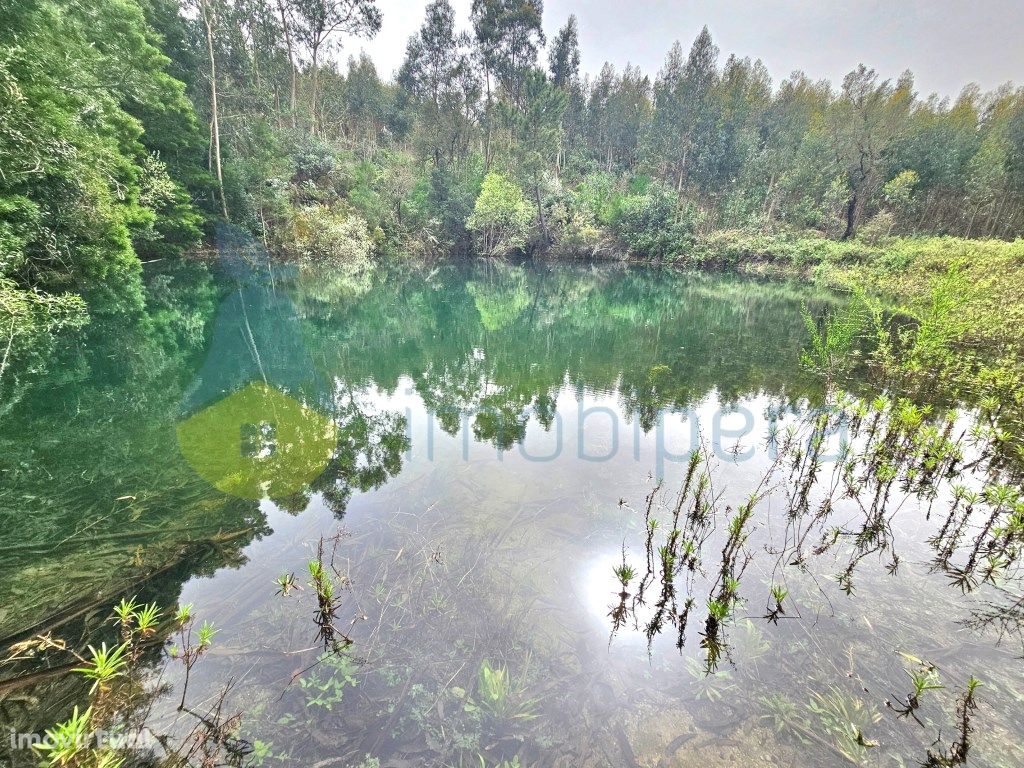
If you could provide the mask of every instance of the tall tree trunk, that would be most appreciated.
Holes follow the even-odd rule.
[[[858,194],[854,192],[847,204],[846,219],[846,227],[841,239],[845,241],[854,237],[856,233],[857,222],[857,218],[859,203]]]
[[[534,189],[538,215],[538,219],[541,229],[541,236],[542,244],[546,246],[550,243],[550,239],[542,203],[539,186],[539,182],[535,180]]]
[[[220,141],[219,116],[216,65],[213,42],[213,25],[210,8],[206,0],[201,1],[201,10],[206,33],[206,39],[210,73],[211,118],[212,140],[212,152],[224,220],[229,220],[229,217],[224,190]]]
[[[485,174],[490,172],[491,158],[491,136],[492,126],[491,101],[492,103],[490,72],[489,67],[485,67],[486,98],[485,109],[485,121],[486,125],[485,134],[485,145],[484,149],[485,159]]]
[[[290,28],[287,21],[287,16],[284,4],[286,0],[277,0],[278,9],[280,14],[283,32],[285,37],[291,76],[290,81],[290,107],[292,128],[296,129],[297,85],[297,68],[295,63],[293,46]]]
[[[311,94],[310,117],[310,134],[314,136],[317,132],[317,113],[319,98],[319,78],[318,53],[319,45],[312,47],[311,54]]]

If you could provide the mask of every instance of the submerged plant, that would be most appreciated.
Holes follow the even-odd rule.
[[[809,725],[809,721],[801,708],[791,698],[780,693],[776,693],[760,698],[764,713],[759,718],[764,721],[780,736],[791,736],[806,744],[808,742],[805,733]]]
[[[873,706],[856,697],[847,694],[839,688],[833,685],[825,693],[813,692],[806,708],[816,717],[816,725],[830,737],[835,748],[846,757],[855,762],[861,762],[866,755],[866,751],[876,745],[867,739],[866,732],[879,722],[881,715]]]
[[[498,721],[529,720],[539,717],[536,708],[537,699],[522,699],[523,686],[514,684],[511,676],[506,666],[493,667],[485,659],[478,670],[476,696],[464,706],[469,712],[477,711]]]
[[[687,663],[687,670],[693,682],[695,700],[711,703],[719,701],[738,690],[731,673],[727,670],[709,671],[693,659],[689,659]]]
[[[299,679],[299,685],[306,695],[305,707],[309,708],[322,709],[330,711],[343,700],[345,687],[357,686],[359,680],[355,677],[356,667],[354,662],[348,655],[341,653],[325,653],[320,657],[318,665],[307,675]]]
[[[923,768],[955,768],[966,764],[971,746],[970,738],[974,730],[972,719],[977,707],[977,702],[975,696],[977,689],[983,684],[972,675],[968,681],[967,686],[963,694],[958,698],[956,711],[957,721],[957,737],[947,750],[941,747],[938,740],[927,753]]]

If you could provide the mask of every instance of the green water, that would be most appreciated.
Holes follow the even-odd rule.
[[[242,714],[239,736],[258,745],[261,764],[423,766],[918,765],[938,736],[954,736],[956,697],[972,673],[984,680],[969,765],[1011,766],[1023,760],[1021,645],[1006,605],[1016,594],[1006,579],[964,590],[933,565],[945,489],[923,497],[897,488],[885,508],[885,537],[856,538],[866,501],[840,497],[826,517],[812,510],[801,519],[775,479],[758,506],[742,547],[739,597],[710,659],[706,603],[715,593],[729,523],[775,461],[771,425],[797,422],[824,401],[824,382],[799,366],[807,335],[800,306],[821,317],[837,300],[801,285],[621,268],[475,263],[345,275],[337,270],[183,269],[155,278],[148,317],[66,351],[48,371],[26,375],[0,426],[0,646],[46,631],[76,646],[110,637],[109,610],[124,595],[172,607],[187,602],[219,628],[213,648],[190,675],[189,702],[200,711],[231,681],[223,708]],[[667,531],[693,448],[703,447],[713,509],[693,567],[681,567],[670,597],[653,580],[639,603],[636,588]],[[62,672],[57,658],[0,667],[0,680],[43,670],[38,682],[0,690],[0,723],[21,732],[45,729],[87,700],[88,684]],[[336,625],[352,643],[321,664],[307,565],[322,539],[340,587]],[[175,710],[183,682],[182,668],[159,645],[147,654],[153,689],[166,685],[141,720],[178,736],[190,727]],[[908,654],[935,664],[947,689],[929,693],[912,719],[891,708],[910,690]],[[625,559],[637,568],[624,616],[614,615],[622,590],[612,570]],[[771,584],[788,588],[784,614],[768,621]],[[0,763],[35,764],[30,755],[2,744]],[[508,674],[496,697],[487,697],[486,671]],[[280,595],[274,579],[293,572],[300,588]],[[873,397],[866,372],[845,386]],[[1001,639],[983,619],[988,610],[1009,634]]]

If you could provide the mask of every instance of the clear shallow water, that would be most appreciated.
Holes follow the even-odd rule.
[[[100,638],[111,605],[125,593],[168,606],[187,602],[219,628],[213,648],[193,670],[188,688],[191,708],[204,712],[230,681],[223,709],[242,714],[240,736],[259,744],[263,764],[314,765],[433,765],[610,766],[919,764],[939,734],[948,739],[955,724],[955,698],[971,673],[985,680],[969,764],[1001,766],[1020,763],[1020,643],[963,623],[1013,596],[984,584],[967,594],[934,568],[934,537],[948,492],[923,500],[896,490],[888,507],[885,546],[867,546],[855,537],[864,507],[840,497],[828,517],[794,521],[782,474],[762,485],[779,449],[766,439],[774,423],[795,424],[824,396],[822,383],[798,366],[806,336],[800,304],[820,316],[834,300],[796,285],[650,271],[578,267],[518,267],[484,263],[355,277],[331,271],[265,274],[235,269],[218,291],[194,275],[176,274],[148,327],[71,357],[4,419],[0,524],[5,532],[0,634],[15,641],[45,628],[73,643]],[[702,447],[713,507],[694,568],[680,568],[665,621],[651,630],[664,581],[653,577],[639,603],[638,585],[668,532],[693,448]],[[21,732],[45,728],[85,700],[87,684],[55,674],[1,695],[0,718]],[[739,598],[710,659],[707,600],[719,592],[729,521],[758,487],[768,490],[757,506],[742,547]],[[321,663],[307,565],[322,542],[340,588],[336,626],[352,640],[344,652]],[[187,733],[188,718],[175,712],[184,676],[154,648],[152,683],[170,686],[147,713],[153,729]],[[931,693],[913,721],[889,708],[909,691],[910,655],[935,663],[948,689]],[[612,570],[625,560],[637,569],[621,626],[612,632],[621,588]],[[767,621],[773,583],[788,588],[785,615]],[[501,697],[489,700],[482,677],[488,671],[508,674]],[[301,588],[280,596],[274,579],[292,572]],[[848,585],[835,578],[864,550]],[[648,519],[662,523],[648,548]]]

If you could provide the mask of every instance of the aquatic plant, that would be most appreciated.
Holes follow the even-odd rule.
[[[185,669],[185,674],[178,711],[184,710],[192,669],[198,662],[210,647],[214,636],[217,632],[212,622],[206,621],[197,629],[194,643],[192,635],[194,622],[190,610],[185,613],[189,617],[179,628],[179,643],[170,649],[170,657],[180,659]]]
[[[867,738],[866,733],[881,720],[881,715],[873,706],[854,696],[849,695],[834,685],[830,685],[826,692],[812,692],[807,705],[807,710],[815,716],[815,728],[824,732],[838,751],[851,760],[858,763],[864,760],[868,749],[876,745]]]
[[[299,679],[299,686],[305,693],[305,708],[331,710],[343,700],[345,688],[358,685],[358,680],[355,676],[357,668],[355,662],[345,653],[326,653],[321,655],[318,665],[306,675]]]
[[[90,659],[81,667],[74,668],[72,671],[80,673],[93,681],[92,692],[105,690],[114,678],[123,674],[128,661],[127,651],[129,646],[126,642],[114,648],[108,648],[104,642],[99,649],[89,646]]]
[[[922,726],[924,725],[917,716],[916,711],[920,708],[923,695],[929,691],[941,690],[945,687],[938,678],[937,667],[908,654],[900,654],[905,658],[916,663],[917,667],[907,672],[911,679],[913,690],[904,697],[904,703],[899,705],[887,701],[886,706],[894,710],[901,717],[911,716]]]
[[[687,671],[690,677],[695,700],[711,703],[719,701],[738,690],[730,670],[709,671],[692,658],[687,660]]]
[[[628,587],[629,583],[636,577],[637,573],[635,569],[630,565],[623,563],[613,569],[614,574],[619,581],[624,590]]]
[[[807,743],[805,733],[809,726],[809,722],[803,709],[789,697],[780,693],[775,693],[759,698],[765,713],[760,716],[760,720],[765,721],[777,734],[795,738],[802,742]]]
[[[134,614],[134,619],[137,630],[144,640],[154,634],[157,630],[161,613],[159,608],[154,602],[137,610]]]
[[[947,749],[941,746],[938,739],[926,753],[926,759],[922,764],[923,768],[954,768],[966,764],[971,747],[971,736],[974,730],[973,717],[977,709],[976,691],[983,684],[972,675],[968,681],[965,691],[958,697],[956,708],[956,721],[957,737]]]
[[[114,607],[114,613],[118,623],[123,630],[130,627],[135,618],[136,612],[139,607],[134,597],[129,600],[124,598]]]
[[[764,618],[772,623],[777,624],[780,617],[784,616],[786,612],[784,607],[784,603],[789,595],[788,590],[780,585],[773,584],[770,589],[770,602],[768,606],[767,613]]]
[[[294,573],[287,573],[279,576],[274,580],[278,588],[276,594],[283,596],[288,596],[291,591],[301,589]]]
[[[314,591],[317,603],[314,619],[317,629],[317,638],[327,650],[337,651],[352,644],[351,639],[336,626],[337,615],[341,605],[341,598],[336,595],[336,588],[334,577],[339,575],[333,565],[333,551],[331,557],[332,565],[326,567],[324,548],[325,540],[321,538],[318,545],[316,558],[309,561],[307,566],[310,577],[309,585]],[[333,539],[337,547],[338,536]]]
[[[92,708],[90,707],[81,712],[76,704],[69,719],[45,731],[45,739],[32,747],[44,755],[49,766],[71,766],[81,753],[88,750],[91,735]]]
[[[494,667],[485,659],[478,670],[475,696],[464,705],[467,711],[478,711],[482,714],[498,721],[530,720],[539,716],[536,710],[537,699],[524,699],[522,695],[524,688],[521,684],[515,684],[506,665]]]
[[[806,304],[802,305],[801,312],[805,327],[811,342],[810,347],[801,351],[801,363],[807,367],[824,375],[828,380],[832,380],[850,367],[851,355],[856,341],[863,331],[865,319],[863,303],[855,299],[847,304],[845,308],[835,312],[825,318],[819,323],[808,310]]]

